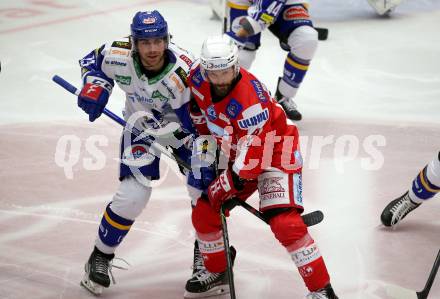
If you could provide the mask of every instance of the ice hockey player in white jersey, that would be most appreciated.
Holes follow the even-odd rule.
[[[385,15],[389,15],[393,9],[394,10],[402,1],[403,0],[367,0],[370,5],[377,13],[378,14],[382,16]]]
[[[424,167],[413,181],[411,188],[398,198],[392,201],[386,206],[381,215],[381,220],[384,225],[390,227],[397,224],[412,211],[420,206],[424,202],[430,199],[440,192],[440,151],[436,157],[425,167]]]
[[[316,51],[318,43],[318,33],[314,28],[308,10],[308,0],[227,0],[226,5],[226,24],[225,33],[235,40],[239,48],[239,64],[246,69],[250,68],[255,58],[257,50],[260,46],[261,32],[267,28],[278,38],[282,49],[288,52],[285,61],[282,76],[279,78],[275,97],[291,120],[301,120],[302,116],[293,100],[308,70],[311,61]]]
[[[130,39],[112,42],[93,51],[80,60],[84,85],[78,99],[78,104],[89,116],[92,122],[100,116],[106,105],[115,83],[126,93],[124,117],[126,121],[140,129],[156,132],[171,122],[176,122],[189,134],[194,132],[188,110],[190,92],[187,87],[186,78],[194,59],[191,54],[171,43],[167,23],[160,13],[155,11],[137,12],[132,21]],[[80,284],[95,294],[100,294],[103,288],[110,285],[109,273],[115,250],[121,243],[133,224],[148,202],[151,195],[151,181],[159,179],[159,165],[160,155],[152,149],[142,140],[137,140],[125,127],[121,141],[120,186],[105,210],[99,228],[94,248],[85,266],[85,275]],[[184,146],[175,149],[180,157],[187,159],[189,152]],[[146,162],[139,164],[133,162],[147,157]]]

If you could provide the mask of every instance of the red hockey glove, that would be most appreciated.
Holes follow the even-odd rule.
[[[228,168],[221,173],[209,186],[207,190],[208,196],[209,201],[214,210],[219,211],[223,203],[232,197],[242,188],[238,187],[238,189],[234,184],[232,171]]]

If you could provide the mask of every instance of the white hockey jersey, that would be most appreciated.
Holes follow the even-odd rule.
[[[226,3],[226,4],[231,6],[232,5],[244,6],[261,5],[261,4],[262,1],[254,0],[227,0]],[[309,1],[307,0],[288,0],[284,2],[286,5],[297,4],[302,4],[309,3]]]
[[[137,55],[131,49],[131,45],[128,40],[120,40],[105,45],[100,48],[95,50],[80,60],[84,83],[88,82],[89,78],[100,77],[112,83],[116,82],[119,87],[126,93],[125,110],[122,114],[127,122],[133,114],[139,111],[143,111],[150,115],[153,115],[156,120],[175,121],[182,123],[182,118],[186,120],[186,116],[178,114],[185,113],[184,105],[188,103],[190,98],[190,92],[187,87],[186,78],[189,73],[190,67],[194,59],[193,55],[172,43],[170,43],[165,55],[168,55],[169,63],[161,73],[152,78],[147,78],[141,69],[141,63]],[[141,128],[145,126],[154,127],[158,122],[139,118],[136,122],[136,127]],[[185,127],[189,124],[181,124]]]

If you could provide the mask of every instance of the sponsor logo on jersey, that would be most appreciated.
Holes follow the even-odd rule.
[[[266,13],[264,13],[260,16],[260,20],[269,25],[273,23],[274,21],[274,16],[272,16]]]
[[[167,90],[168,91],[171,98],[175,99],[176,97],[172,89],[168,84],[166,80],[162,80],[161,82],[162,84]]]
[[[198,68],[193,75],[192,74],[191,80],[196,87],[200,87],[203,81],[204,81],[202,75],[200,71],[200,68]]]
[[[295,173],[293,176],[293,183],[294,191],[293,189],[294,197],[294,203],[299,206],[303,206],[302,189],[302,176],[301,174]]]
[[[172,74],[170,77],[171,80],[173,81],[175,85],[178,89],[181,94],[184,90],[184,87],[182,83],[180,81],[175,74]]]
[[[186,88],[187,86],[188,88],[187,84],[187,74],[185,70],[181,67],[178,67],[175,71],[175,72],[181,80]]]
[[[262,84],[257,80],[251,80],[251,84],[252,84],[261,103],[262,102],[267,102],[267,99],[264,93],[264,90]]]
[[[127,56],[128,57],[130,53],[131,52],[127,50],[113,49],[112,49],[110,53],[113,55]]]
[[[226,108],[226,113],[230,118],[234,119],[239,115],[242,110],[242,105],[235,99],[231,99],[229,103]]]
[[[215,109],[213,105],[210,105],[207,109],[207,115],[209,119],[209,120],[213,121],[213,120],[217,119],[217,115]]]
[[[122,41],[114,41],[111,46],[114,47],[116,47],[126,49],[131,49],[131,44],[130,42]]]
[[[131,83],[131,76],[115,75],[115,78],[116,82],[120,83],[122,85],[130,85]]]
[[[168,99],[157,90],[155,90],[152,94],[152,98],[160,101],[167,101]]]
[[[192,92],[203,101],[204,100],[204,96],[194,87],[191,87]]]
[[[309,13],[308,12],[303,6],[299,5],[300,6],[293,6],[287,9],[283,12],[283,19],[287,21],[302,19],[309,19],[310,17]]]
[[[262,127],[264,124],[269,118],[269,112],[267,108],[265,108],[265,109],[257,114],[247,118],[244,118],[238,121],[239,127],[242,129],[248,129]]]
[[[190,58],[183,54],[182,53],[179,57],[189,66],[193,65],[192,64],[192,60]]]
[[[105,60],[105,64],[107,64],[119,66],[125,66],[128,64],[126,63],[115,60],[110,60],[112,61]]]

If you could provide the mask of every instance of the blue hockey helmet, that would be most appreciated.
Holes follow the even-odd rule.
[[[157,10],[152,10],[154,11],[137,12],[133,18],[131,26],[131,35],[134,40],[140,39],[155,38],[165,38],[168,40],[169,36],[167,23],[164,18]]]

